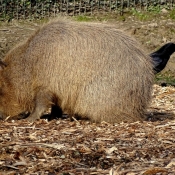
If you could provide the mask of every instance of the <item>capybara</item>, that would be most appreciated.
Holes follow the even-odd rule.
[[[168,62],[168,59],[169,61],[171,55],[175,52],[175,43],[170,43],[172,42],[168,43],[164,45],[159,49],[156,51],[150,54],[151,59],[152,57],[153,63],[153,69],[155,74],[156,74],[163,70]]]
[[[28,120],[33,121],[40,118],[46,110],[52,106],[57,106],[62,109],[63,113],[66,113],[71,116],[79,116],[82,118],[88,118],[94,122],[107,121],[105,122],[115,123],[123,121],[133,122],[139,120],[143,120],[145,110],[150,98],[154,75],[152,62],[150,57],[145,54],[140,48],[140,44],[130,37],[119,30],[113,25],[106,25],[108,24],[78,22],[62,19],[48,23],[39,29],[27,40],[17,46],[8,53],[1,64],[0,81],[0,104],[1,118],[8,116],[14,116],[26,111],[30,113]]]

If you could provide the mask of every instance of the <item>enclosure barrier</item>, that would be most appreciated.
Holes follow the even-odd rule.
[[[117,12],[122,15],[123,13],[124,12],[132,9],[141,10],[150,10],[155,7],[162,8],[171,9],[175,7],[175,0],[0,0],[0,20],[9,19],[13,19],[13,18],[17,19],[36,18],[40,19],[40,18],[53,16],[54,17],[58,15],[58,14],[71,15],[69,16],[78,15],[84,15],[102,12]]]

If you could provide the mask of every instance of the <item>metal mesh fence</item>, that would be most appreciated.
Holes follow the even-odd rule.
[[[62,14],[72,15],[91,14],[99,12],[113,12],[111,11],[119,12],[120,14],[124,12],[132,9],[149,10],[152,8],[156,7],[161,8],[171,9],[175,7],[175,0],[0,0],[0,19],[8,19],[13,18],[17,19],[36,18],[40,18],[52,16],[56,16],[61,13]]]

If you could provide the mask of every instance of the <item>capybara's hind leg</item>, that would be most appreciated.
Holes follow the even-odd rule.
[[[51,109],[51,113],[47,113],[41,116],[40,118],[43,119],[48,119],[46,120],[50,121],[54,119],[64,118],[64,117],[68,115],[64,115],[63,117],[63,113],[62,110],[59,106],[55,105],[52,105]]]
[[[31,113],[27,119],[28,121],[33,122],[37,119],[41,119],[40,118],[49,107],[51,107],[52,103],[52,96],[49,92],[40,90],[37,94],[35,100],[34,99],[35,104],[34,109]]]

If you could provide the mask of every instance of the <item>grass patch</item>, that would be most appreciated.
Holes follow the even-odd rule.
[[[131,12],[128,13],[131,13],[137,20],[142,21],[144,21],[149,20],[150,16],[149,14],[148,16],[148,13],[144,11],[139,11],[135,9],[132,9]]]
[[[163,18],[166,19],[175,19],[175,8],[171,10],[169,10],[168,7],[160,6],[156,5],[158,6],[148,6],[146,10],[146,6],[144,9],[134,9],[136,8],[128,9],[124,9],[123,15],[120,15],[119,11],[107,12],[95,12],[91,15],[89,14],[79,15],[72,17],[75,20],[80,22],[99,21],[115,21],[113,20],[123,21],[127,20],[129,16],[129,20],[130,19],[134,17],[137,20],[142,21],[146,21],[153,20],[156,18],[160,18],[160,15],[165,17]],[[32,18],[26,20],[32,21],[36,21],[42,24],[43,23],[47,22],[49,18],[47,17],[43,17],[45,18],[36,19]],[[12,21],[13,17],[9,15],[6,15],[6,17],[2,16],[0,19],[0,20],[2,19],[4,21]],[[161,10],[163,9],[168,9],[167,11],[167,13],[162,13]]]
[[[96,20],[95,16],[88,16],[84,15],[81,15],[73,17],[76,21],[83,22],[87,22]]]
[[[160,18],[160,16],[161,14],[161,17],[164,17],[164,19],[175,19],[175,8],[171,10],[167,10],[167,13],[162,13],[162,9],[166,9],[165,7],[161,6],[149,6],[147,9],[143,10],[138,10],[133,8],[127,12],[134,17],[136,19],[140,21],[147,21],[154,20],[156,18]]]
[[[169,85],[175,85],[175,73],[170,72],[172,71],[168,71],[164,73],[158,73],[155,78],[155,82],[158,84],[165,83]]]
[[[149,6],[147,9],[143,10],[137,10],[133,8],[131,10],[129,13],[134,16],[137,20],[144,21],[152,20],[153,19],[159,16],[160,16],[161,10],[160,6]]]
[[[169,14],[169,18],[174,19],[175,19],[175,8],[171,10]]]

